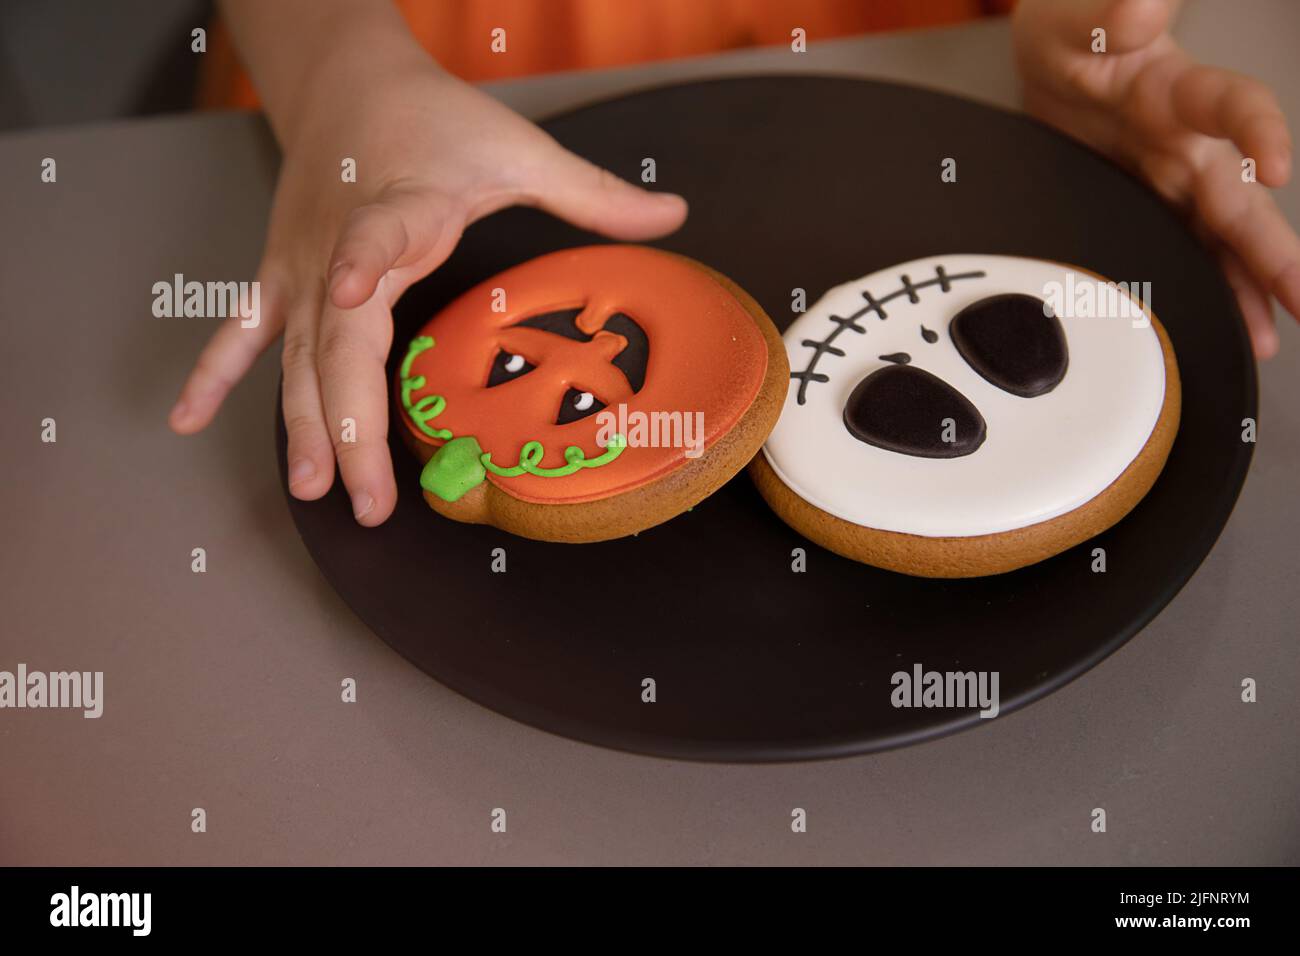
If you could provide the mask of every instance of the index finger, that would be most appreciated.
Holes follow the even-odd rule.
[[[1202,134],[1231,141],[1244,156],[1256,158],[1258,180],[1270,186],[1282,186],[1290,176],[1291,140],[1285,117],[1273,93],[1267,85],[1250,77],[1217,67],[1197,65],[1189,67],[1174,83],[1172,92],[1175,114],[1182,123]]]
[[[366,526],[376,526],[388,518],[395,506],[397,494],[388,443],[388,390],[384,365],[392,342],[392,322],[383,283],[362,306],[343,310],[326,300],[322,311],[317,358],[325,416],[342,478],[350,496],[356,521]]]

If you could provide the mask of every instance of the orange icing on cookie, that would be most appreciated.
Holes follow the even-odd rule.
[[[473,436],[495,465],[516,465],[525,442],[539,441],[546,450],[539,467],[563,467],[565,448],[578,446],[589,460],[605,452],[597,438],[611,433],[601,425],[624,404],[629,421],[657,412],[702,413],[705,450],[737,424],[759,392],[767,367],[767,343],[743,305],[706,271],[684,259],[641,246],[601,245],[562,250],[517,265],[469,290],[432,319],[419,333],[435,341],[411,361],[409,377],[424,376],[424,386],[409,392],[412,405],[425,396],[441,395],[446,407],[428,423],[457,437]],[[641,487],[674,471],[689,461],[682,447],[638,447],[634,442],[611,462],[557,478],[528,473],[511,477],[489,474],[487,479],[518,499],[541,503],[573,503],[600,499]],[[612,362],[629,344],[625,336],[606,328],[609,318],[621,312],[645,333],[647,348],[643,385],[635,391],[627,373]],[[590,393],[607,408],[573,422],[555,423],[569,389]],[[581,310],[574,322],[580,337],[518,324],[537,316],[567,310]],[[488,378],[501,354],[521,356],[533,369],[488,388]],[[399,401],[399,414],[415,439],[435,447],[443,443],[419,430]],[[506,311],[493,311],[495,289],[504,290]]]

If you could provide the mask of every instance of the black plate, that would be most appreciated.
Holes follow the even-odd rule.
[[[920,89],[834,77],[720,79],[652,90],[579,109],[543,124],[562,144],[629,179],[638,180],[643,157],[656,159],[659,187],[685,194],[693,209],[687,225],[659,245],[706,262],[746,287],[781,327],[789,324],[792,287],[805,288],[811,301],[831,286],[916,257],[961,252],[1027,255],[1073,263],[1117,279],[1152,282],[1154,306],[1172,337],[1184,381],[1182,425],[1166,469],[1151,493],[1122,523],[1088,544],[1012,575],[962,581],[916,580],[845,561],[803,540],[771,514],[743,474],[693,511],[636,537],[597,545],[550,545],[440,519],[419,498],[417,464],[393,433],[400,497],[395,516],[377,531],[357,527],[340,484],[318,503],[289,502],[302,538],[329,581],[377,634],[428,674],[490,708],[545,730],[620,749],[684,758],[760,761],[840,756],[909,744],[982,722],[973,711],[892,708],[890,675],[920,662],[926,669],[999,671],[1003,714],[1057,689],[1113,652],[1161,610],[1203,561],[1232,510],[1253,448],[1241,441],[1241,420],[1256,410],[1255,369],[1233,297],[1208,255],[1153,193],[1102,158],[1027,118]],[[455,295],[506,267],[557,248],[600,241],[535,211],[515,208],[470,227],[450,261],[397,304],[394,366],[417,328]],[[1109,572],[1091,572],[1090,548],[1106,548]],[[957,158],[958,183],[941,183],[940,162]],[[807,547],[807,573],[791,573],[791,550]],[[656,680],[657,702],[641,702],[642,679]],[[491,551],[507,552],[507,572],[491,572]],[[285,434],[277,433],[283,473]]]

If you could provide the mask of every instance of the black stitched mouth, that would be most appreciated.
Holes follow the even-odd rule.
[[[807,388],[811,382],[829,382],[829,376],[815,371],[818,361],[827,353],[842,357],[845,351],[832,347],[831,343],[847,328],[866,335],[867,329],[858,324],[858,320],[873,312],[881,321],[890,317],[883,306],[896,298],[906,296],[912,304],[919,302],[919,290],[937,285],[944,294],[950,291],[952,282],[965,279],[985,277],[986,273],[978,270],[955,274],[948,274],[942,265],[936,265],[934,278],[915,283],[905,274],[900,275],[901,288],[877,298],[868,290],[861,291],[861,295],[867,304],[849,316],[829,316],[835,327],[823,341],[806,340],[800,344],[815,349],[805,369],[791,372],[791,379],[799,381],[796,399],[798,404],[805,404]]]

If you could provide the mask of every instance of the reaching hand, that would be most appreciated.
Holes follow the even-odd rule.
[[[1259,81],[1227,70],[1196,64],[1166,32],[1175,4],[1168,0],[1020,0],[1013,18],[1014,45],[1028,111],[1131,168],[1171,203],[1185,211],[1199,234],[1215,249],[1238,299],[1257,357],[1272,357],[1279,345],[1271,307],[1275,297],[1291,315],[1300,317],[1300,238],[1278,209],[1267,187],[1285,185],[1291,172],[1291,141],[1287,124],[1270,89]],[[1256,182],[1243,181],[1243,157],[1254,160]],[[1093,52],[1093,30],[1104,29],[1106,52]]]
[[[685,201],[674,195],[647,193],[565,150],[541,130],[481,92],[449,76],[429,61],[373,84],[342,84],[302,105],[287,133],[280,129],[284,156],[258,279],[262,285],[260,325],[244,329],[238,317],[225,322],[202,351],[169,418],[177,433],[197,432],[212,420],[224,398],[261,352],[283,333],[283,410],[288,433],[289,486],[295,497],[308,500],[322,497],[332,485],[336,459],[358,522],[372,527],[386,520],[395,505],[396,488],[387,444],[389,389],[384,367],[392,341],[391,307],[404,290],[446,261],[467,224],[511,204],[536,205],[580,227],[626,241],[650,238],[676,230],[686,215]],[[356,182],[342,182],[340,163],[345,156],[356,160]],[[355,421],[355,442],[343,441],[343,419]]]

